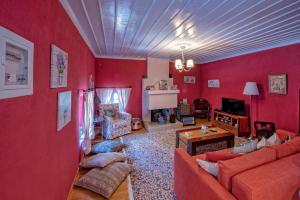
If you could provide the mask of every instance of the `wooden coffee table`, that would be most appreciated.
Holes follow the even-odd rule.
[[[200,128],[196,128],[180,130],[176,131],[176,148],[178,148],[180,142],[184,143],[187,147],[187,152],[191,155],[196,155],[196,149],[197,147],[202,145],[220,142],[225,141],[227,142],[227,148],[230,148],[234,146],[234,139],[235,135],[223,129],[216,127],[210,127],[212,128],[208,128],[208,132],[207,133],[203,133]],[[215,132],[211,131],[215,129]]]

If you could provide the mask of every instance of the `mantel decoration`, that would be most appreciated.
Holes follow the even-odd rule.
[[[194,61],[191,59],[189,59],[185,60],[183,51],[188,47],[192,45],[187,43],[186,43],[182,43],[177,45],[177,47],[178,45],[181,51],[181,59],[176,59],[175,62],[175,66],[176,70],[178,70],[180,72],[186,71],[190,71],[194,66]]]
[[[52,44],[51,47],[51,83],[50,87],[52,88],[67,87],[67,82],[68,62],[68,54],[64,51],[56,46]]]
[[[59,92],[58,95],[58,102],[57,119],[57,131],[59,131],[71,121],[71,91],[66,91],[64,92]]]
[[[281,94],[286,95],[287,93],[287,75],[285,74],[282,74],[278,75],[270,75],[268,76],[269,88],[269,93]]]

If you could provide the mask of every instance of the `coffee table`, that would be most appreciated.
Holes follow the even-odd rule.
[[[191,156],[196,155],[196,149],[197,147],[202,145],[220,142],[225,141],[227,142],[227,148],[230,148],[234,146],[234,139],[235,135],[226,130],[222,129],[218,127],[212,127],[208,128],[208,132],[207,133],[203,133],[200,127],[196,128],[188,129],[184,129],[176,131],[176,148],[180,147],[179,146],[179,143],[182,142],[187,146],[187,151]]]

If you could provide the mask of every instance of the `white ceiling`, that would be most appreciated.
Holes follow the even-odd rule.
[[[205,63],[258,51],[300,42],[300,0],[61,0],[62,4],[90,48],[96,57],[115,57],[138,58],[153,57],[174,59],[180,56],[180,51],[176,45],[183,42],[192,44],[185,52],[186,57],[195,59],[196,63]]]

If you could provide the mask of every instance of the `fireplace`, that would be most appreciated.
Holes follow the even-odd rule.
[[[171,109],[154,109],[156,110],[151,110],[151,121],[153,122],[157,122],[161,121],[158,119],[162,119],[166,122],[167,121],[169,121],[171,113]]]

